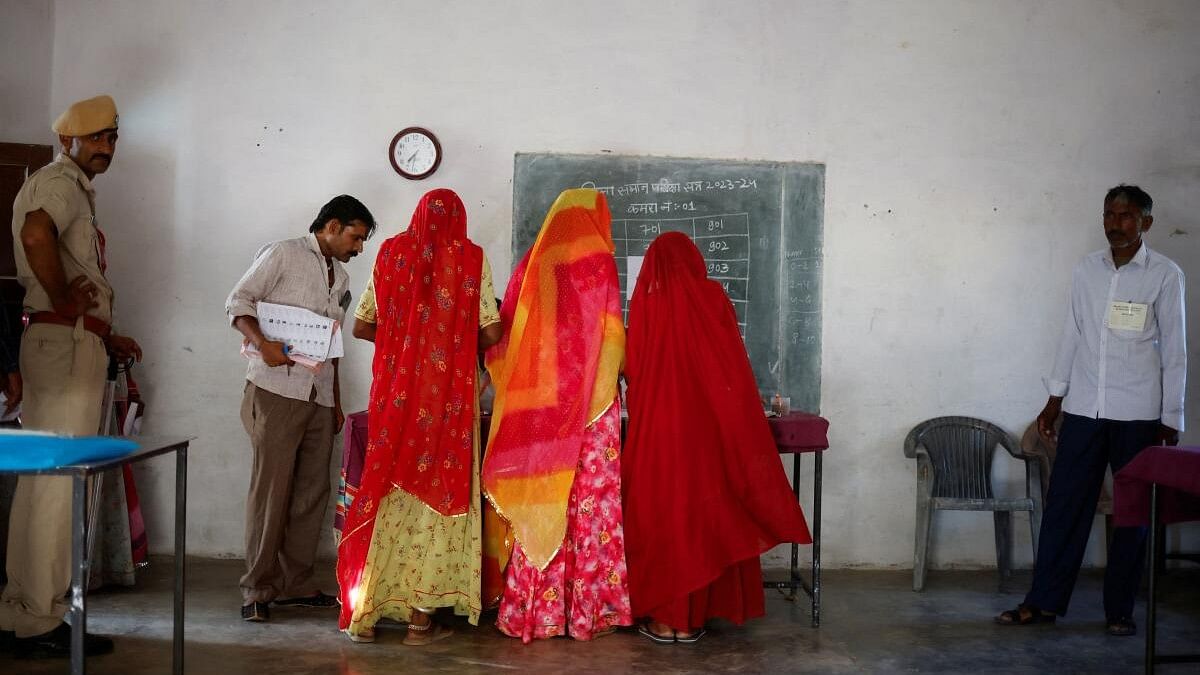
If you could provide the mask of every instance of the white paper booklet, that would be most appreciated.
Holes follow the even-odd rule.
[[[283,342],[289,348],[289,355],[296,355],[320,362],[341,356],[343,349],[338,322],[303,308],[264,302],[258,302],[257,307],[259,326],[265,337],[273,341]]]

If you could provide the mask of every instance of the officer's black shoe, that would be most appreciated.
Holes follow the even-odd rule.
[[[50,632],[27,638],[14,638],[14,653],[17,658],[31,659],[54,658],[69,658],[71,654],[71,627],[64,622]],[[93,656],[111,653],[114,648],[113,641],[109,638],[91,634],[85,634],[84,643],[84,651],[86,656]]]

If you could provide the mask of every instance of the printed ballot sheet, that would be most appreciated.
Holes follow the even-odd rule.
[[[302,308],[259,301],[257,308],[259,328],[269,340],[282,342],[288,346],[290,354],[306,357],[319,362],[342,356],[343,349],[340,327],[336,321]]]

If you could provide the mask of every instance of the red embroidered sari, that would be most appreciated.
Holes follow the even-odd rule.
[[[368,438],[361,485],[348,513],[338,553],[338,575],[342,605],[340,627],[349,625],[381,501],[393,490],[406,491],[442,516],[465,515],[474,496],[471,491],[480,285],[483,255],[480,248],[467,239],[465,209],[456,193],[440,188],[427,193],[419,203],[408,230],[387,240],[381,247],[374,269],[374,287],[378,316],[369,409]]]
[[[667,233],[649,246],[630,305],[626,370],[629,424],[622,464],[626,545],[633,613],[687,631],[702,627],[706,618],[718,616],[738,623],[764,613],[759,555],[782,542],[811,543],[809,531],[782,468],[764,413],[733,308],[720,284],[707,278],[704,260],[692,241],[683,233]]]

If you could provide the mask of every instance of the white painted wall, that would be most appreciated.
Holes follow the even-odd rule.
[[[827,166],[823,413],[833,421],[825,480],[825,563],[832,565],[903,566],[911,564],[915,478],[900,446],[910,426],[943,413],[984,416],[1018,435],[1045,401],[1040,376],[1050,365],[1073,263],[1104,244],[1100,221],[1103,191],[1121,181],[1141,183],[1158,201],[1150,244],[1177,259],[1190,275],[1191,298],[1200,297],[1200,78],[1200,7],[1190,0],[1122,1],[689,2],[527,3],[108,0],[55,5],[52,109],[104,90],[114,94],[123,118],[121,148],[111,172],[97,180],[101,221],[106,225],[121,328],[140,339],[148,356],[140,371],[151,409],[147,431],[198,435],[191,454],[190,552],[239,556],[250,451],[237,417],[244,366],[222,312],[222,301],[262,241],[301,234],[326,198],[347,191],[363,199],[390,234],[404,227],[421,192],[439,185],[457,189],[470,209],[470,226],[504,283],[509,266],[512,161],[515,151],[601,152],[825,162]],[[939,566],[993,563],[991,520],[986,514],[949,514],[938,517],[934,560]],[[407,124],[424,124],[440,135],[447,157],[432,182],[406,183],[392,172],[385,153],[393,133]],[[171,463],[142,471],[153,549],[170,547]],[[362,409],[368,387],[370,348],[351,343],[343,382],[348,409]],[[1200,388],[1193,364],[1190,441],[1200,443]],[[371,254],[350,267],[355,291],[365,286]],[[1017,520],[1018,553],[1028,550],[1028,525]]]
[[[0,142],[51,144],[53,140],[50,111],[51,56],[54,39],[53,3],[45,0],[0,0],[0,43],[3,47],[4,58],[0,60]]]

